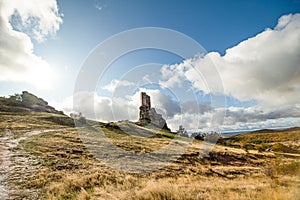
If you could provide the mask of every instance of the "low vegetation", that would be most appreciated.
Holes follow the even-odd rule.
[[[248,151],[249,150],[257,150],[261,152],[270,151],[284,153],[300,153],[300,128],[290,128],[292,129],[278,130],[270,130],[268,133],[268,130],[263,130],[240,135],[234,136],[227,138],[221,138],[217,143],[227,146],[235,147],[239,148],[243,148]]]
[[[115,123],[103,123],[95,122],[78,117],[74,117],[77,128],[74,127],[74,120],[61,113],[41,112],[32,111],[30,106],[7,106],[15,99],[15,95],[3,107],[6,98],[0,100],[2,107],[0,111],[0,137],[9,135],[13,139],[20,139],[16,146],[11,149],[11,163],[6,185],[10,188],[9,193],[9,199],[74,199],[84,200],[103,199],[146,200],[169,199],[174,200],[217,199],[287,199],[296,200],[300,195],[300,159],[299,151],[300,133],[299,129],[292,129],[284,131],[267,131],[251,133],[227,138],[221,138],[216,145],[209,144],[209,140],[193,140],[170,132],[149,127],[141,127],[134,123],[126,121]],[[137,173],[118,170],[109,165],[104,164],[104,160],[96,156],[93,147],[102,152],[108,152],[105,146],[98,142],[105,138],[112,144],[126,152],[143,155],[161,149],[172,143],[178,146],[185,144],[190,144],[184,153],[177,154],[178,158],[166,166],[150,172]],[[90,132],[99,137],[86,141]],[[177,153],[161,153],[163,159],[169,158],[171,154]],[[26,134],[35,130],[45,130],[37,134]],[[135,160],[136,165],[146,165],[138,160]],[[115,158],[119,161],[124,158],[120,156]],[[86,135],[81,134],[82,129],[86,131]],[[106,157],[110,158],[114,156],[108,153]],[[40,100],[34,103],[44,101]],[[208,147],[212,149],[207,151]]]
[[[169,199],[292,199],[297,199],[299,184],[299,159],[287,157],[269,152],[264,153],[252,150],[247,152],[243,149],[219,145],[216,145],[210,153],[205,155],[203,148],[203,142],[195,140],[186,152],[176,161],[157,171],[145,173],[126,173],[106,166],[91,153],[82,142],[76,128],[59,124],[50,120],[44,120],[47,114],[43,113],[35,114],[28,118],[23,119],[25,124],[32,120],[40,121],[29,129],[44,129],[53,128],[62,130],[47,132],[30,137],[20,142],[17,151],[30,159],[23,167],[35,163],[34,172],[24,174],[21,180],[11,180],[11,185],[21,193],[12,194],[13,199],[31,198],[33,193],[26,193],[26,191],[37,191],[38,199],[136,199],[140,200]],[[127,131],[137,127],[133,124],[125,122],[121,124],[93,124],[94,127],[100,127],[110,142],[127,151],[138,153],[145,153],[154,151],[168,144],[173,139],[174,135],[165,131],[159,131],[143,128],[136,131],[143,135],[129,135]],[[9,119],[16,120],[14,116],[5,116]],[[1,127],[5,126],[1,121]]]
[[[64,115],[61,115],[49,113],[33,112],[29,112],[25,114],[16,114],[9,112],[0,112],[0,136],[2,136],[6,134],[7,133],[13,133],[14,137],[18,137],[21,135],[20,134],[34,130],[38,130],[55,129],[70,127],[74,127],[74,121],[68,117]]]

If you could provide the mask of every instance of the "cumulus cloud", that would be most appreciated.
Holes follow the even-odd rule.
[[[224,124],[222,127],[222,132],[226,132],[243,131],[255,130],[264,129],[269,128],[267,129],[272,129],[285,128],[299,126],[300,122],[300,118],[281,118],[277,119],[268,119],[263,121],[253,122],[245,122],[247,123],[242,122],[238,122],[234,124],[230,125]]]
[[[67,98],[61,103],[56,106],[58,108],[62,110],[67,114],[74,112],[80,112],[87,118],[105,122],[125,120],[137,121],[139,117],[140,95],[141,92],[146,92],[151,98],[151,106],[155,108],[157,112],[165,118],[171,130],[176,131],[181,123],[187,130],[211,127],[212,116],[214,115],[213,110],[208,103],[199,104],[193,101],[181,102],[175,100],[170,96],[157,89],[149,89],[141,88],[133,94],[120,97],[108,97],[102,96],[93,92],[81,92]],[[73,100],[75,100],[76,104],[73,104]]]
[[[299,118],[300,116],[300,106],[298,105],[295,106],[289,105],[288,106],[280,107],[276,109],[266,109],[260,106],[255,106],[247,108],[237,107],[230,107],[226,109],[226,116],[225,125],[233,125],[239,122],[246,123],[253,123],[265,121],[270,120],[274,120],[282,118]]]
[[[170,96],[163,94],[160,90],[148,89],[142,88],[131,96],[130,95],[122,97],[107,97],[101,96],[93,92],[83,92],[67,98],[58,107],[68,114],[75,112],[80,112],[86,117],[90,119],[95,119],[103,122],[126,120],[137,121],[139,116],[140,92],[145,92],[151,96],[152,107],[156,109],[158,113],[163,115],[172,131],[176,131],[179,125],[183,125],[187,130],[194,131],[200,130],[203,131],[221,131],[244,130],[265,128],[267,127],[272,128],[295,126],[300,123],[300,106],[296,107],[290,106],[275,110],[267,110],[259,106],[254,106],[246,108],[242,107],[216,108],[212,108],[209,103],[198,104],[197,102],[189,101],[181,103],[173,100]],[[218,121],[219,113],[223,113],[224,109],[227,114],[222,127]],[[76,108],[73,107],[73,98],[76,99],[77,104]],[[93,106],[89,106],[92,101]]]
[[[136,100],[134,96],[129,98],[126,97],[120,98],[119,97],[113,98],[101,96],[93,92],[81,92],[75,94],[72,96],[66,98],[58,107],[63,110],[67,114],[74,112],[81,113],[87,118],[107,122],[111,121],[130,120],[135,121],[138,117],[138,109],[137,105],[138,100]]]
[[[182,108],[187,107],[192,110],[192,105],[185,105],[181,107],[180,103],[176,101],[169,96],[163,93],[157,89],[149,89],[141,88],[140,90],[136,91],[133,95],[129,95],[120,97],[106,97],[99,95],[94,92],[81,92],[74,95],[66,98],[62,103],[56,104],[58,109],[62,109],[67,115],[73,112],[80,112],[86,117],[90,119],[94,119],[105,122],[112,121],[129,120],[133,121],[137,121],[139,116],[140,96],[140,92],[145,92],[151,96],[151,103],[158,113],[162,114],[163,116],[174,130],[178,129],[178,124],[173,124],[172,121],[177,122],[177,120],[173,120],[173,117],[177,119],[179,115],[181,115]],[[91,107],[91,103],[93,104]]]
[[[281,16],[275,29],[267,29],[261,33],[238,44],[238,45],[226,50],[226,54],[223,56],[216,52],[211,52],[202,57],[194,59],[189,59],[180,64],[165,66],[161,69],[162,77],[161,85],[171,87],[178,85],[185,79],[191,82],[194,87],[207,93],[218,92],[226,94],[242,101],[253,100],[257,100],[261,103],[272,106],[298,103],[300,87],[300,14]],[[207,84],[207,81],[216,77],[213,74],[202,78],[201,75],[210,68],[216,68],[223,81],[225,91],[212,91],[208,88],[217,88],[212,85]]]
[[[1,70],[0,81],[13,81],[30,83],[40,87],[49,87],[51,74],[51,70],[49,64],[42,58],[34,54],[33,50],[34,48],[31,38],[33,38],[39,42],[44,41],[48,35],[54,35],[59,29],[59,27],[62,22],[62,18],[58,12],[57,4],[55,0],[43,0],[45,1],[33,0],[22,1],[14,0],[10,0],[8,1],[0,1],[0,30],[1,28],[0,37],[0,68]]]
[[[203,59],[211,59],[217,68],[223,80],[225,90],[225,94],[232,96],[240,100],[256,100],[265,106],[280,106],[288,104],[299,104],[300,92],[300,14],[294,15],[287,15],[280,18],[277,25],[274,30],[268,29],[254,37],[250,38],[227,50],[225,55],[223,56],[215,52],[209,54]],[[196,61],[195,64],[197,69],[201,71],[206,66],[200,65],[204,61]]]
[[[285,107],[274,110],[267,110],[259,106],[255,106],[246,108],[240,107],[218,108],[211,108],[206,111],[201,113],[191,112],[185,112],[179,113],[175,115],[167,121],[170,127],[174,130],[178,129],[178,125],[182,124],[187,130],[194,131],[217,131],[224,132],[238,130],[249,130],[267,128],[275,128],[286,127],[299,126],[300,122],[300,106],[296,107],[290,106]],[[219,114],[224,112],[225,109],[226,115],[222,124],[219,121],[218,116],[223,117],[223,116]]]
[[[300,55],[300,14],[291,14],[280,17],[277,26],[273,29],[269,28],[253,37],[243,41],[234,47],[227,49],[225,55],[221,55],[217,52],[211,52],[203,57],[188,59],[179,64],[169,66],[167,65],[163,66],[161,70],[162,77],[160,84],[164,87],[179,87],[185,81],[189,81],[195,89],[203,91],[208,94],[223,94],[241,101],[255,100],[257,105],[247,108],[243,108],[230,107],[226,109],[225,126],[229,126],[243,128],[247,127],[252,128],[257,124],[275,126],[269,120],[288,118],[296,118],[300,117]],[[218,87],[217,82],[213,80],[219,74],[213,74],[208,71],[213,68],[217,69],[222,81],[224,88]],[[199,116],[200,120],[202,119],[208,123],[207,117]],[[215,109],[209,113],[217,112],[219,110]],[[190,115],[185,117],[193,118]]]
[[[134,83],[126,80],[123,80],[113,79],[110,83],[102,87],[102,89],[106,90],[112,93],[113,92],[118,88],[123,87],[127,87],[136,85]]]
[[[166,118],[172,118],[175,114],[180,113],[180,107],[179,103],[175,101],[169,96],[163,93],[158,90],[147,89],[141,88],[140,90],[136,91],[133,95],[129,95],[121,97],[106,97],[99,95],[94,92],[83,92],[75,94],[71,97],[66,98],[58,107],[63,110],[68,114],[72,112],[80,112],[88,118],[95,119],[95,118],[101,121],[109,121],[130,120],[134,121],[138,120],[139,113],[140,99],[140,92],[145,92],[151,96],[152,107],[155,107],[157,111],[161,114]],[[73,108],[73,99],[77,100]],[[90,106],[91,101],[95,105]]]
[[[175,64],[170,66],[168,65],[163,65],[161,69],[161,79],[159,82],[160,85],[165,88],[175,87],[177,86],[181,87],[183,83],[183,79],[182,78],[186,69],[186,66],[183,64]]]

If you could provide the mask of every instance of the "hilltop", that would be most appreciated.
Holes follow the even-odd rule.
[[[126,121],[105,123],[88,120],[75,122],[79,126],[75,129],[73,119],[56,110],[34,95],[29,95],[34,99],[33,104],[13,102],[16,96],[10,97],[8,102],[1,97],[0,134],[0,161],[1,165],[0,174],[1,190],[7,199],[127,199],[148,200],[161,199],[194,199],[269,199],[274,196],[278,199],[295,199],[300,195],[298,189],[300,185],[299,152],[282,151],[282,148],[275,147],[281,144],[298,151],[300,141],[298,128],[283,131],[259,132],[250,133],[221,139],[209,152],[206,151],[207,143],[199,140],[192,140],[184,153],[178,153],[172,149],[168,152],[156,152],[160,159],[154,163],[144,163],[139,160],[134,160],[136,166],[157,165],[172,156],[177,156],[176,160],[168,165],[152,172],[138,173],[120,171],[111,166],[104,163],[105,159],[113,158],[118,162],[126,159],[126,155],[119,155],[111,154],[111,149],[101,143],[104,138],[116,147],[129,153],[146,156],[168,146],[178,136],[181,140],[170,147],[179,147],[188,141],[180,136],[176,135],[165,129],[160,129],[154,126],[140,126],[133,122]],[[104,134],[87,142],[79,133],[80,129],[97,136],[97,130]],[[101,159],[96,156],[95,151],[101,151],[104,155]],[[270,145],[268,149],[258,149],[259,145]],[[245,146],[255,145],[250,149]]]
[[[2,97],[0,97],[0,111],[5,112],[14,112],[18,113],[34,111],[37,112],[43,112],[63,115],[63,111],[58,111],[54,108],[52,106],[48,105],[48,102],[47,102],[41,98],[39,98],[33,94],[23,90],[22,94],[18,94],[12,95],[8,98]]]

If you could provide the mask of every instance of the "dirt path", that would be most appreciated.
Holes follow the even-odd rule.
[[[19,191],[17,189],[13,188],[8,184],[9,180],[17,180],[21,178],[27,173],[33,172],[38,166],[36,165],[32,165],[35,160],[24,152],[21,152],[16,149],[20,141],[24,140],[31,136],[40,134],[48,132],[65,130],[67,129],[51,129],[47,130],[38,130],[25,133],[23,136],[13,140],[13,135],[11,131],[7,131],[6,135],[4,137],[0,137],[0,200],[5,200],[13,198],[11,194],[16,194],[24,191]],[[35,191],[26,191],[24,193],[30,193],[31,198],[34,192]]]
[[[10,137],[9,135],[5,135],[5,136],[0,138],[0,200],[9,198],[8,197],[7,190],[5,186],[5,182],[6,182],[8,169],[10,164],[9,153],[9,143]]]

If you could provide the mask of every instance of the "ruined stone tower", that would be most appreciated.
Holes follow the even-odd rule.
[[[157,128],[163,129],[170,130],[168,127],[166,122],[162,115],[157,113],[155,109],[156,108],[151,108],[151,103],[150,96],[148,96],[145,92],[141,92],[140,100],[141,102],[139,117],[139,119],[138,123],[141,125],[151,125]]]
[[[149,112],[151,108],[151,105],[150,96],[148,96],[145,92],[141,92],[140,100],[141,100],[140,112],[139,117],[139,121],[141,121],[143,123],[150,123],[151,121]]]

